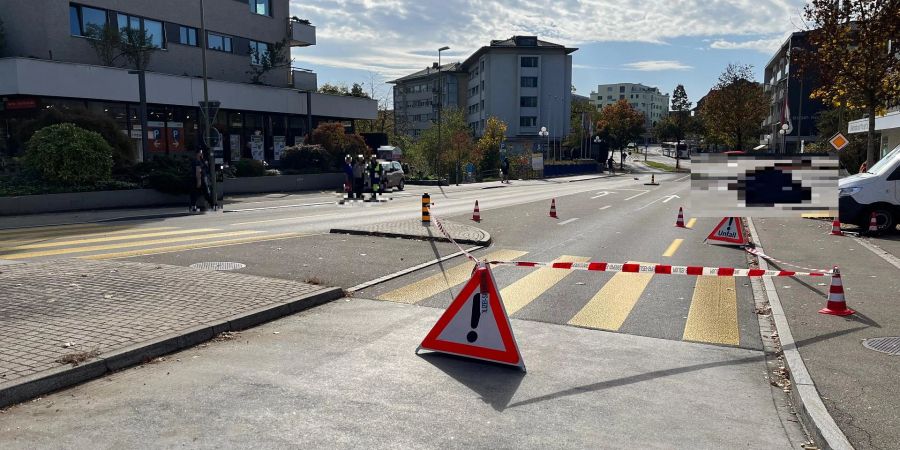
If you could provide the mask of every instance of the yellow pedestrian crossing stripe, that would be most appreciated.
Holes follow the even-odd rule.
[[[124,235],[119,235],[82,239],[21,245],[10,247],[0,247],[0,251],[17,250],[35,249],[66,246],[78,245],[90,243],[117,241],[146,238],[189,234],[204,233],[218,231],[218,229],[208,228],[203,228],[199,229],[193,229],[155,232]]]
[[[115,259],[158,254],[190,250],[219,247],[242,244],[286,239],[304,236],[302,233],[277,233],[279,234],[258,235],[249,237],[223,240],[205,241],[172,246],[155,247],[142,249],[138,249],[112,253],[105,253],[94,255],[82,256],[78,259],[98,260]]]
[[[549,268],[540,268],[527,275],[505,288],[501,289],[500,295],[503,300],[504,305],[508,314],[511,315],[526,306],[574,271]],[[591,258],[565,255],[555,260],[557,262],[587,262]]]
[[[619,272],[614,275],[582,308],[568,323],[572,325],[618,331],[631,312],[652,278],[654,274],[636,273],[625,273]]]
[[[740,345],[735,277],[702,276],[694,278],[695,284],[688,315],[684,326],[682,340],[727,345]],[[655,275],[651,273],[620,273],[615,273],[566,323],[570,325],[619,332],[634,310]],[[531,271],[522,270],[520,277],[499,291],[508,314],[513,315],[535,301],[575,271],[540,267]],[[376,299],[409,304],[414,304],[455,287],[467,281],[471,274],[472,262],[464,261],[439,273],[397,288],[377,296]],[[528,253],[515,250],[497,250],[484,257],[491,260],[513,260]],[[554,261],[583,262],[591,260],[586,257],[564,255]],[[646,298],[642,302],[671,302],[670,298],[652,299]],[[678,245],[672,243],[670,250],[677,249]],[[579,299],[567,299],[576,302],[584,301]]]
[[[198,240],[207,240],[251,235],[261,233],[260,231],[247,230],[243,231],[218,233],[197,234],[190,236],[183,236],[170,238],[100,245],[71,247],[61,249],[25,252],[0,253],[0,259],[18,259],[33,258],[47,256],[56,256],[77,253],[93,252],[126,248],[140,246],[145,246],[165,244]]]
[[[696,281],[688,317],[683,336],[683,340],[733,345],[738,345],[740,336],[738,328],[736,288],[735,277],[699,276]]]
[[[461,284],[469,279],[472,272],[473,264],[467,260],[442,272],[378,296],[377,299],[401,303],[413,304]],[[491,260],[512,260],[527,254],[527,252],[512,250],[499,250],[486,255],[485,258]]]
[[[71,239],[80,238],[89,238],[99,236],[112,236],[140,232],[151,232],[171,230],[177,229],[174,227],[143,227],[139,228],[129,227],[119,230],[120,226],[112,229],[103,228],[104,231],[97,231],[97,228],[84,230],[90,232],[81,232],[78,230],[63,232],[56,232],[51,235],[47,235],[46,232],[42,233],[8,237],[0,236],[0,251],[13,246],[32,243],[36,241],[44,241],[65,238]]]

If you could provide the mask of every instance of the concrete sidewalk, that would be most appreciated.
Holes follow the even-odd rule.
[[[805,219],[753,219],[762,244],[769,256],[801,266],[829,270],[834,264],[840,267],[847,304],[858,313],[847,317],[818,314],[818,310],[824,307],[828,291],[828,279],[813,281],[809,279],[776,279],[775,286],[799,352],[828,411],[856,449],[878,449],[897,448],[900,441],[900,398],[896,394],[900,357],[874,351],[862,346],[866,339],[900,336],[900,269],[868,248],[873,242],[892,249],[896,247],[892,240],[830,236],[831,222]],[[795,268],[770,262],[770,266],[791,270]]]
[[[222,332],[243,329],[341,297],[342,290],[289,281],[264,278],[229,272],[218,272],[164,265],[66,259],[0,266],[0,407],[16,403],[208,340]]]

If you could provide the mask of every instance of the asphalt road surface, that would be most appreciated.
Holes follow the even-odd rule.
[[[746,279],[590,272],[499,266],[492,269],[529,371],[524,375],[508,368],[440,355],[417,356],[412,352],[470,275],[473,264],[461,256],[362,290],[345,299],[241,333],[237,339],[187,351],[10,409],[0,416],[0,448],[62,447],[66,448],[187,446],[220,447],[353,447],[632,448],[794,448],[806,439],[785,410],[786,397],[769,385],[752,292]],[[156,220],[122,221],[0,231],[0,259],[99,258],[186,265],[206,261],[236,261],[247,265],[242,272],[349,287],[458,251],[452,244],[326,234],[329,228],[419,217],[421,186],[377,204],[339,205],[331,193],[249,199],[229,205],[230,212]],[[431,188],[434,216],[462,222],[469,220],[475,199],[480,203],[483,229],[493,234],[493,244],[475,253],[493,260],[641,262],[747,268],[747,257],[741,250],[702,243],[716,222],[686,215],[689,229],[672,226],[688,192],[687,175],[658,175],[659,186],[646,186],[649,176],[619,176],[572,182],[549,180]],[[559,218],[549,218],[550,199],[555,198]]]

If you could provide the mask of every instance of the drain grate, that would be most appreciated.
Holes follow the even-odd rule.
[[[863,346],[871,350],[896,356],[900,356],[900,337],[882,337],[878,338],[867,339],[863,341]]]
[[[241,263],[233,262],[202,262],[200,263],[191,264],[190,267],[193,268],[206,270],[223,271],[237,270],[246,267],[246,265]]]

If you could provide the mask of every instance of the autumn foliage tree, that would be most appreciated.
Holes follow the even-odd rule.
[[[813,96],[837,107],[845,107],[850,110],[862,110],[868,114],[869,125],[867,139],[866,160],[870,167],[875,161],[875,117],[900,96],[900,46],[897,39],[900,34],[900,0],[810,0],[804,11],[804,16],[814,27],[809,32],[809,41],[814,50],[804,53],[800,59],[802,67],[813,70],[819,75],[820,87],[813,92]]]
[[[734,150],[743,150],[746,143],[751,142],[758,137],[762,123],[769,111],[769,98],[760,84],[754,81],[751,65],[729,64],[719,78],[717,83],[707,96],[700,111],[708,142],[723,142]]]
[[[629,143],[641,136],[645,131],[645,118],[643,114],[632,106],[625,100],[621,100],[603,108],[600,112],[599,119],[597,125],[598,134],[605,137],[611,148],[616,149],[622,149]]]
[[[371,152],[361,135],[355,133],[351,134],[345,132],[344,126],[340,123],[333,122],[320,124],[317,128],[313,130],[307,140],[307,144],[320,145],[328,152],[331,163],[338,167],[340,163],[344,158],[348,154],[354,157],[362,153],[367,159]]]
[[[500,159],[500,146],[505,138],[506,132],[508,127],[506,123],[497,117],[491,116],[486,121],[485,128],[483,133],[476,143],[475,147],[474,162],[478,163],[482,174],[493,171],[498,170]]]

